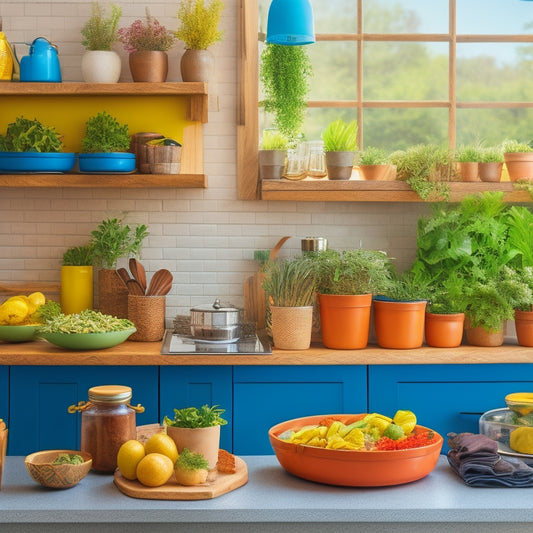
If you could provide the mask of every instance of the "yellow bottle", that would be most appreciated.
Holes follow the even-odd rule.
[[[3,32],[0,32],[0,81],[11,81],[13,70],[13,59],[10,47]]]

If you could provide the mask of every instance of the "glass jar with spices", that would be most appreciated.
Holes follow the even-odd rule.
[[[71,405],[68,409],[69,413],[81,412],[81,450],[90,453],[92,457],[92,466],[93,470],[104,473],[113,473],[117,466],[117,454],[120,447],[124,442],[136,438],[136,414],[145,411],[141,405],[133,406],[129,403],[132,396],[132,388],[125,386],[113,385],[91,387],[88,392],[89,401]]]

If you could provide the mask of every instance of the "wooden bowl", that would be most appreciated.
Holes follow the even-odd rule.
[[[435,443],[422,447],[391,451],[343,450],[327,449],[286,442],[277,437],[288,430],[297,430],[305,426],[317,424],[327,416],[337,417],[341,420],[353,419],[354,415],[324,415],[312,416],[290,420],[272,427],[269,431],[269,438],[278,460],[283,468],[293,475],[312,481],[333,485],[361,487],[397,485],[414,481],[427,476],[436,466],[443,443],[442,437],[434,431],[438,438]],[[428,430],[422,426],[415,426],[419,431]]]
[[[58,489],[65,489],[70,488],[78,484],[87,474],[91,468],[92,464],[92,458],[90,453],[86,452],[70,450],[48,450],[38,452],[28,455],[25,459],[25,465],[31,477],[37,482],[43,486]],[[80,464],[62,464],[54,465],[53,462],[61,453],[76,454],[82,456],[84,462]]]

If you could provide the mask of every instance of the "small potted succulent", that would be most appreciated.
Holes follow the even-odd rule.
[[[181,25],[175,33],[176,38],[184,42],[186,49],[181,59],[180,65],[183,82],[208,82],[214,67],[214,58],[208,48],[215,43],[222,40],[224,32],[218,29],[222,12],[224,8],[223,0],[210,0],[206,5],[205,0],[181,0],[177,15]]]
[[[128,152],[131,141],[127,124],[120,124],[117,119],[106,112],[103,111],[89,118],[86,124],[86,133],[81,142],[83,153],[79,155],[79,166],[81,172],[130,172],[134,170],[136,165],[135,154]]]
[[[82,59],[81,66],[83,81],[90,83],[115,83],[119,81],[121,70],[121,60],[119,55],[112,49],[112,45],[118,41],[118,24],[122,14],[122,7],[110,3],[110,14],[106,17],[106,10],[97,2],[92,2],[92,15],[81,30],[83,39],[81,43],[87,50]]]
[[[174,34],[161,25],[157,19],[151,16],[148,8],[146,8],[146,21],[137,19],[130,26],[121,28],[118,31],[120,41],[129,55],[129,61],[130,71],[134,82],[166,82],[168,71],[168,58],[167,51],[176,43]]]

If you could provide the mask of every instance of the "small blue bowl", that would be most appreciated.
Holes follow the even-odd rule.
[[[109,153],[83,153],[78,156],[80,172],[88,173],[131,172],[135,170],[136,166],[136,160],[134,154],[126,152],[111,152]]]
[[[76,158],[74,153],[50,152],[0,152],[0,173],[61,173],[70,171],[75,164]]]

